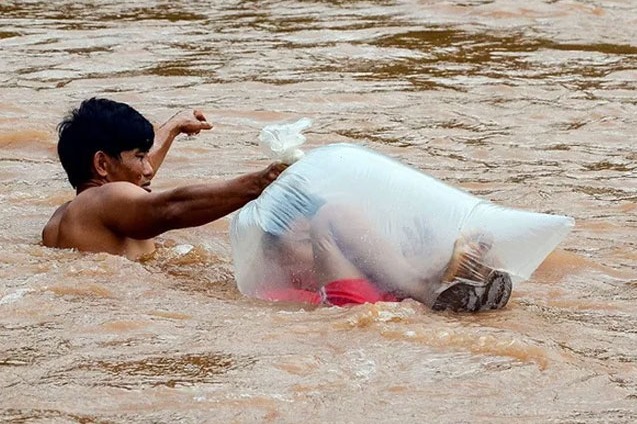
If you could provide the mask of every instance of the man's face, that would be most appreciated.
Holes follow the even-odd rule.
[[[150,192],[150,184],[151,180],[154,175],[154,171],[148,157],[148,152],[140,151],[138,148],[130,151],[123,151],[120,156],[119,160],[115,159],[111,162],[113,166],[109,175],[111,181],[127,181],[139,186]]]

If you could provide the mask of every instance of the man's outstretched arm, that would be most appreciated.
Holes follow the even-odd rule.
[[[117,234],[136,239],[150,239],[169,230],[202,225],[223,217],[235,211],[259,196],[266,187],[279,176],[287,166],[279,163],[273,163],[262,171],[246,174],[230,180],[181,187],[163,192],[149,193],[141,188],[126,182],[111,183],[103,187],[106,191],[101,199],[102,204],[110,206],[101,208],[100,217],[102,224]]]

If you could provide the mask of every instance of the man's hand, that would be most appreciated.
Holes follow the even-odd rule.
[[[281,162],[274,162],[268,166],[265,170],[263,170],[261,174],[263,182],[263,188],[264,188],[271,184],[275,180],[279,177],[279,176],[289,165],[285,164]]]
[[[156,173],[157,172],[174,140],[179,134],[196,135],[202,130],[208,130],[213,127],[206,119],[203,113],[198,110],[187,110],[178,113],[173,116],[155,131],[155,144],[149,155],[150,161]]]
[[[182,111],[172,117],[167,123],[171,125],[175,128],[178,134],[183,133],[189,135],[196,135],[202,130],[208,130],[213,128],[212,124],[208,123],[203,113],[197,109],[192,111]]]
[[[274,162],[262,171],[257,173],[257,180],[258,191],[257,195],[259,194],[268,186],[281,175],[281,171],[282,172],[289,166],[282,162]]]

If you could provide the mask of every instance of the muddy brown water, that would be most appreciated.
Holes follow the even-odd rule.
[[[479,1],[222,1],[206,3],[180,1],[7,1],[0,5],[0,421],[22,423],[326,422],[549,423],[631,423],[637,421],[637,205],[635,129],[637,82],[637,4],[629,0]],[[55,154],[55,126],[69,109],[91,95],[128,102],[158,124],[183,108],[202,108],[216,129],[177,141],[154,182],[155,190],[238,175],[267,164],[256,143],[259,130],[266,124],[310,116],[315,124],[307,133],[309,148],[343,140],[369,146],[472,193],[502,205],[573,216],[577,223],[573,232],[528,281],[518,284],[506,310],[476,315],[432,313],[415,302],[315,309],[261,302],[241,296],[234,287],[227,218],[200,228],[169,232],[159,239],[158,254],[140,263],[113,256],[43,248],[39,232],[56,206],[74,196]]]

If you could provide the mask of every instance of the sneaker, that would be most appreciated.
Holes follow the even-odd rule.
[[[509,274],[501,271],[493,270],[487,275],[486,283],[480,283],[463,278],[459,278],[444,286],[441,290],[432,307],[436,311],[450,310],[456,312],[473,312],[503,308],[507,303],[510,297],[512,289],[512,282]]]

